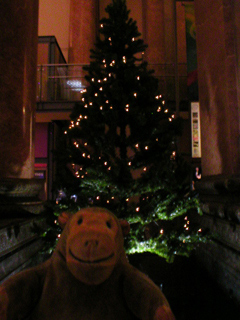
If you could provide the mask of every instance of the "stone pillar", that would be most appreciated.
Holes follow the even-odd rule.
[[[238,58],[237,50],[236,25],[233,0],[215,0],[210,3],[209,0],[195,0],[196,29],[197,43],[198,72],[199,94],[201,113],[202,147],[202,170],[203,176],[216,175],[222,174],[226,175],[230,175],[239,173],[240,166],[239,151],[239,104],[237,90]]]
[[[69,63],[77,63],[88,64],[90,61],[90,49],[93,49],[96,38],[98,27],[97,23],[98,21],[98,0],[70,0],[70,33],[69,40],[70,38],[69,51]]]
[[[36,77],[37,55],[38,31],[38,0],[12,0],[8,1],[0,0],[0,10],[1,14],[0,25],[0,98],[0,178],[22,178],[31,179],[34,175],[34,125],[36,102]]]
[[[144,40],[148,47],[145,54],[145,57],[149,64],[163,64],[165,63],[164,28],[164,0],[147,0],[143,2],[143,9],[142,7],[143,15],[143,22],[144,20],[143,29],[143,34]]]
[[[40,180],[34,180],[34,132],[36,101],[36,83],[37,61],[38,29],[38,0],[9,0],[11,1],[0,0],[0,10],[1,14],[0,25],[0,107],[0,217],[10,217],[23,215],[27,212],[33,213],[39,213],[42,209],[42,203],[36,199],[41,187]]]
[[[239,82],[239,35],[240,27],[239,0],[195,0],[196,29],[197,45],[198,72],[199,95],[201,118],[202,154],[202,179],[195,184],[200,197],[203,216],[199,217],[199,222],[202,226],[210,231],[211,241],[205,245],[200,246],[196,253],[200,262],[204,264],[212,276],[226,292],[238,303],[240,302],[239,288],[240,284],[240,248],[239,244],[240,232],[240,186],[239,171],[240,167],[239,150],[239,99],[240,95]]]

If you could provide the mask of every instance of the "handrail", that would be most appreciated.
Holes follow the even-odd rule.
[[[77,101],[81,100],[82,91],[88,84],[85,78],[87,72],[83,69],[88,64],[79,64],[72,63],[68,64],[42,64],[37,66],[37,102],[50,102]],[[175,74],[175,63],[170,63],[168,64],[148,64],[149,69],[153,69],[155,71],[154,75],[159,79],[159,85],[166,100],[175,101],[175,83],[176,79]],[[187,69],[186,64],[180,63],[178,66],[178,78],[180,90],[180,100],[187,100]]]

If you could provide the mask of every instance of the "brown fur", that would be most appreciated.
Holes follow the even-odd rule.
[[[166,299],[158,287],[147,277],[128,263],[124,251],[121,224],[113,214],[105,209],[101,208],[87,208],[79,211],[70,218],[64,229],[55,251],[51,258],[43,264],[15,275],[5,282],[0,288],[0,310],[1,320],[20,320],[24,319],[39,320],[131,320],[135,319],[150,320],[175,320]],[[126,223],[122,223],[123,227],[126,228]]]

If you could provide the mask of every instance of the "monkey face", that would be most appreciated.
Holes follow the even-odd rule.
[[[66,259],[68,268],[73,275],[79,280],[87,284],[93,285],[100,284],[108,278],[112,272],[119,258],[119,244],[121,244],[120,229],[119,225],[113,215],[110,214],[107,210],[99,208],[86,208],[88,209],[83,209],[76,213],[70,222],[69,231],[66,243]]]

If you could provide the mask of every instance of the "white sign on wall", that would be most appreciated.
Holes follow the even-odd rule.
[[[199,102],[191,102],[191,128],[192,148],[192,158],[200,158],[201,156],[201,137],[200,118],[200,113]]]

